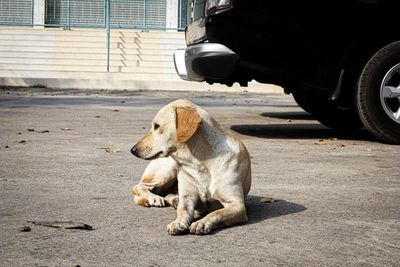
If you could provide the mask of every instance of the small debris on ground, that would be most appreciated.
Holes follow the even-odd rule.
[[[24,140],[18,140],[20,141],[16,141],[16,143],[20,144],[24,144],[27,142]]]
[[[259,202],[262,203],[271,203],[278,202],[278,200],[273,198],[265,197],[261,197],[263,198],[260,198]]]
[[[322,139],[319,140],[313,144],[317,145],[326,145],[327,143]]]
[[[69,131],[73,129],[69,128],[61,128],[61,130],[65,131]]]
[[[27,131],[32,132],[36,131],[32,128],[28,128]]]
[[[39,133],[49,133],[51,131],[47,130],[41,130],[43,131],[39,131]]]
[[[98,149],[102,149],[104,150],[108,153],[117,153],[121,152],[121,149],[113,147],[102,147]]]
[[[48,227],[66,229],[75,229],[88,230],[92,230],[94,229],[93,226],[81,222],[65,221],[27,221],[30,223],[37,225]]]
[[[334,141],[338,141],[338,138],[332,137],[330,138],[329,139],[329,140]]]
[[[17,227],[16,230],[18,232],[30,232],[32,230],[31,227],[27,226],[19,226],[21,227]]]

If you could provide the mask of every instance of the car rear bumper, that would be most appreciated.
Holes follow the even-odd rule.
[[[177,72],[181,79],[191,81],[215,80],[215,81],[227,79],[233,72],[236,68],[240,59],[238,55],[224,45],[216,43],[201,43],[199,44],[191,45],[184,49],[178,49],[174,54],[174,60],[176,72]]]

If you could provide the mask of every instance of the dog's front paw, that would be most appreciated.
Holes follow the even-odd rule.
[[[155,207],[163,207],[165,206],[165,202],[163,197],[156,195],[151,195],[147,197],[147,202],[148,206]]]
[[[190,226],[190,233],[193,234],[199,235],[203,235],[211,233],[212,228],[212,224],[205,220],[202,219],[192,223]]]
[[[186,232],[187,232],[188,228],[188,224],[176,220],[167,225],[167,230],[170,235],[175,235],[182,234]]]

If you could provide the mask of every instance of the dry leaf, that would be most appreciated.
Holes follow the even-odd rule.
[[[65,221],[28,221],[28,222],[33,224],[42,226],[58,228],[65,229],[74,229],[89,230],[93,230],[94,228],[90,225],[81,222]]]
[[[108,153],[118,153],[122,151],[118,148],[112,147],[103,147],[99,149],[103,149]]]
[[[70,128],[61,128],[61,130],[68,131],[73,130]]]
[[[322,139],[320,140],[319,141],[314,143],[316,145],[326,145],[327,143]]]
[[[21,144],[23,144],[27,142],[24,140],[18,140],[20,141],[16,141],[16,143]]]
[[[16,230],[18,232],[29,232],[31,231],[31,227],[27,226],[19,226],[21,227],[17,227]]]
[[[273,198],[266,197],[262,197],[259,201],[261,203],[271,203],[278,202],[278,200]]]
[[[35,130],[32,128],[28,128],[27,131],[32,132]]]

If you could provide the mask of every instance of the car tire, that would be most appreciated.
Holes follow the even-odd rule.
[[[307,104],[305,99],[304,92],[292,92],[292,95],[294,99],[298,105],[300,107],[305,111],[309,113],[311,113],[311,109],[310,108]]]
[[[379,139],[384,142],[394,144],[400,144],[400,40],[384,47],[372,56],[363,69],[359,78],[357,89],[357,96],[356,96],[358,112],[363,123],[368,130]]]
[[[322,124],[330,128],[344,130],[349,130],[358,129],[364,127],[355,108],[348,107],[341,107],[334,101],[329,100],[329,96],[325,94],[316,93],[312,92],[303,92],[306,105],[309,109],[311,114]]]

